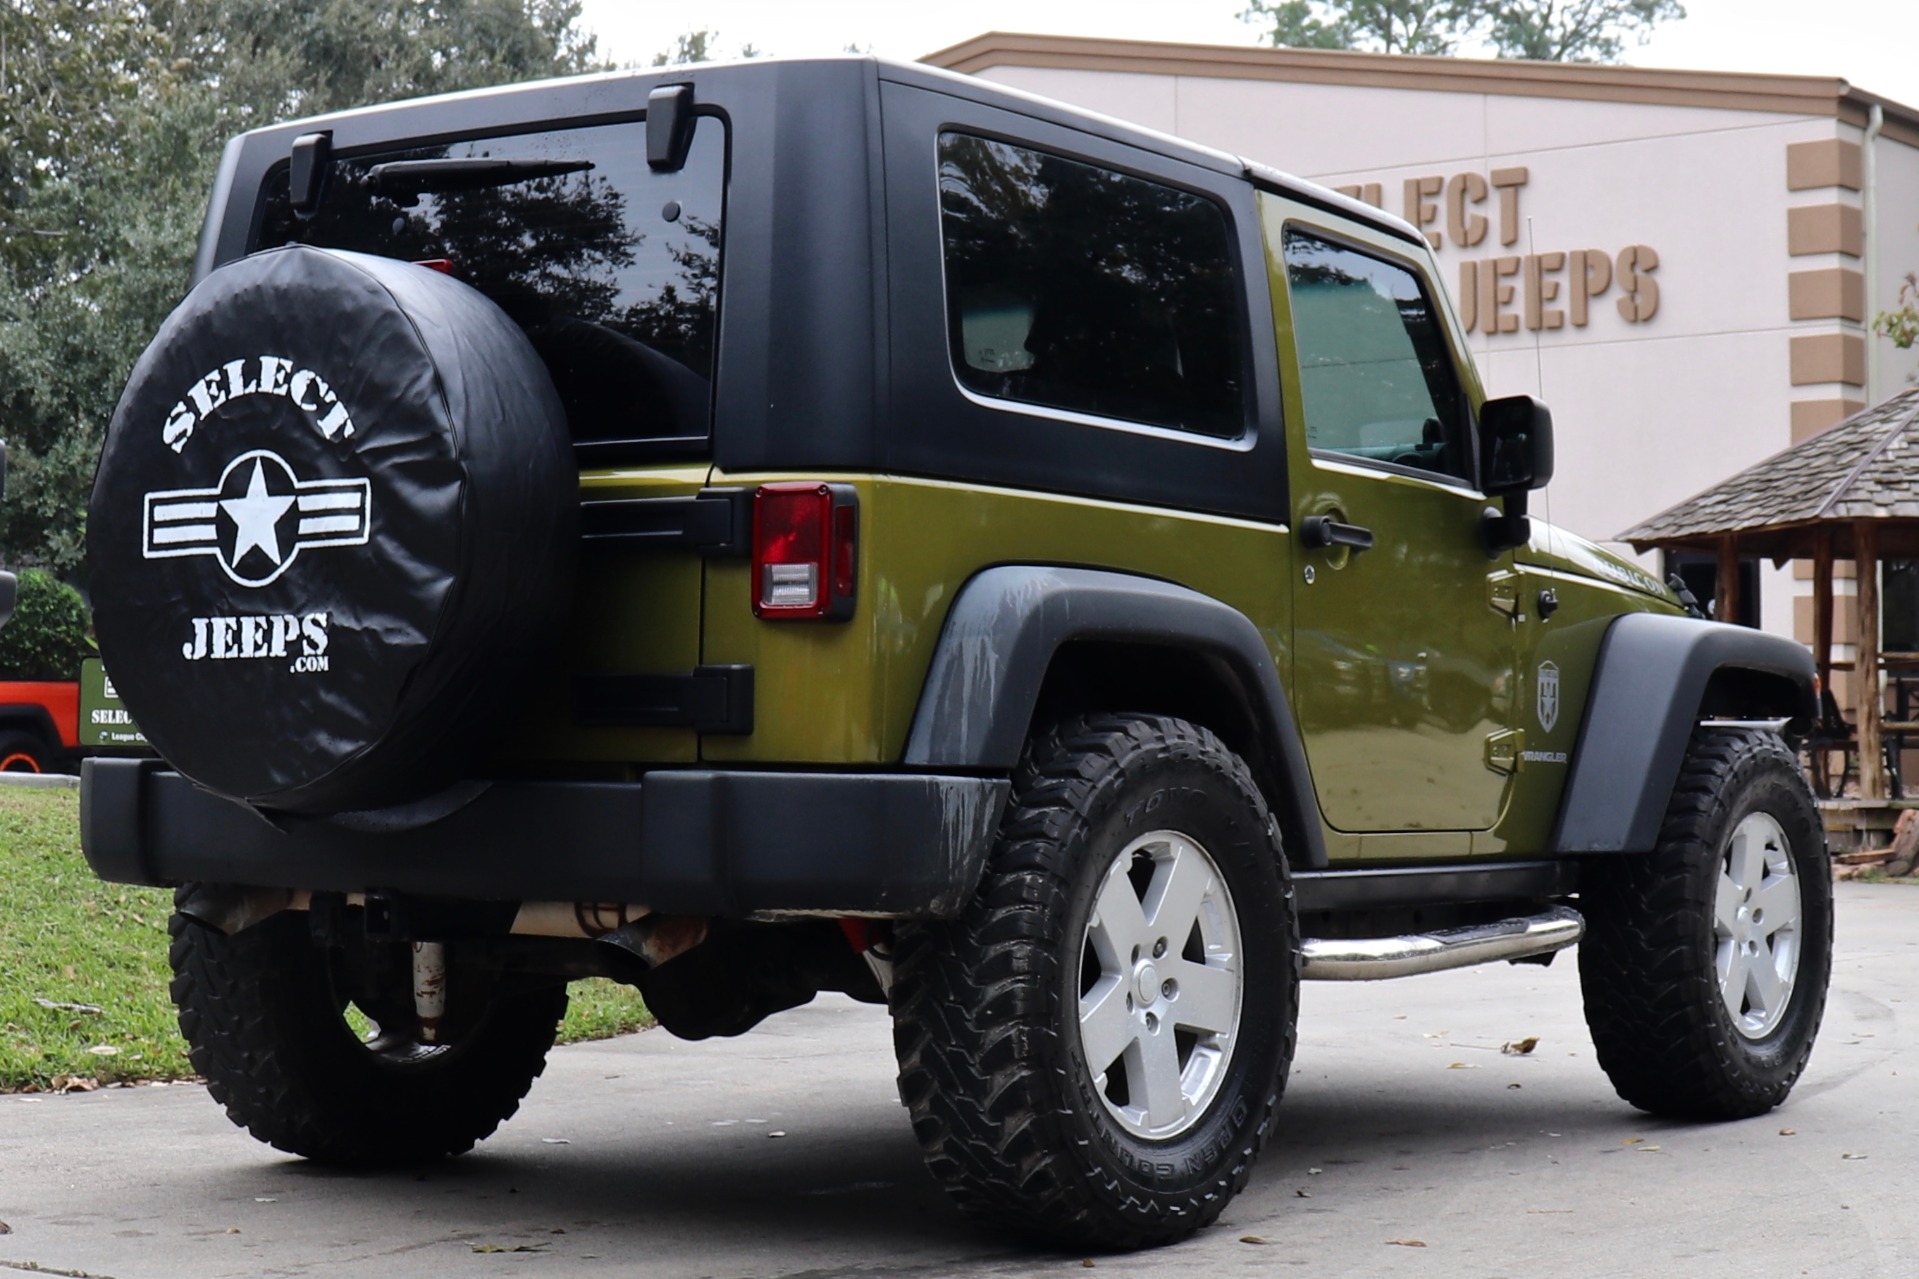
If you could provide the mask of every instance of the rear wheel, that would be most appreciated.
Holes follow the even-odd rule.
[[[50,770],[51,756],[44,743],[36,734],[16,730],[0,731],[0,772],[44,773]]]
[[[289,911],[230,937],[177,912],[171,922],[172,991],[192,1063],[235,1123],[276,1148],[317,1161],[362,1166],[415,1164],[465,1152],[511,1116],[540,1072],[568,1002],[564,984],[510,993],[492,987],[484,974],[453,968],[447,987],[447,1020],[440,1043],[423,1040],[411,1004],[411,950],[405,945],[367,943],[355,953],[314,945],[306,916]]]
[[[1294,1048],[1298,942],[1276,825],[1243,763],[1208,731],[1176,719],[1111,714],[1070,721],[1030,745],[985,883],[966,917],[901,930],[894,997],[901,1091],[931,1170],[967,1212],[1074,1248],[1132,1248],[1174,1241],[1211,1222],[1244,1184],[1270,1128]]]
[[[1586,1014],[1600,1062],[1622,1098],[1649,1113],[1687,1119],[1731,1119],[1761,1114],[1785,1100],[1809,1058],[1823,1012],[1831,963],[1832,894],[1822,825],[1796,758],[1775,735],[1744,730],[1700,730],[1692,740],[1653,854],[1592,861],[1580,892],[1589,928],[1579,953]]]

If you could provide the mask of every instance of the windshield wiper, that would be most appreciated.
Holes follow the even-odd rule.
[[[421,194],[494,188],[542,178],[593,170],[593,162],[582,160],[536,159],[438,159],[384,162],[373,166],[367,174],[375,191],[403,203],[412,203]]]

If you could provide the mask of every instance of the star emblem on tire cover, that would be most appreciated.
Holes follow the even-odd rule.
[[[242,586],[261,587],[279,578],[303,551],[326,547],[364,545],[369,539],[372,518],[369,480],[300,480],[283,457],[269,450],[252,450],[232,459],[213,488],[166,490],[146,494],[143,524],[143,559],[157,559],[204,555],[214,557],[229,578]]]

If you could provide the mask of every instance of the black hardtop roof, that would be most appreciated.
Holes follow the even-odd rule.
[[[647,92],[657,85],[694,82],[716,80],[723,83],[738,76],[772,76],[789,67],[829,73],[843,69],[850,83],[869,79],[925,88],[1008,110],[1250,180],[1277,193],[1328,210],[1415,243],[1424,243],[1413,227],[1396,216],[1270,166],[1184,139],[999,83],[922,64],[851,54],[798,59],[769,58],[615,71],[489,87],[346,110],[278,123],[243,133],[232,145],[286,147],[301,134],[324,130],[347,134],[336,146],[387,144],[398,139],[429,141],[473,130],[469,109],[479,102],[518,108],[501,112],[508,124],[539,119],[580,123],[602,116],[612,118],[643,110]],[[560,94],[574,101],[563,111],[548,108]]]

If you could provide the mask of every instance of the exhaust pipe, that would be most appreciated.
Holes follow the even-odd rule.
[[[650,967],[656,967],[704,942],[709,926],[704,917],[657,914],[645,905],[619,903],[522,902],[508,930],[509,935],[604,941],[634,953]],[[299,890],[197,885],[178,909],[230,936],[285,911],[309,911],[314,894]],[[366,907],[367,894],[351,893],[343,895],[347,906]]]
[[[1584,932],[1583,918],[1571,908],[1555,907],[1540,914],[1404,936],[1354,939],[1305,939],[1302,943],[1302,980],[1369,981],[1427,973],[1504,960],[1522,960],[1555,952],[1578,943]]]

